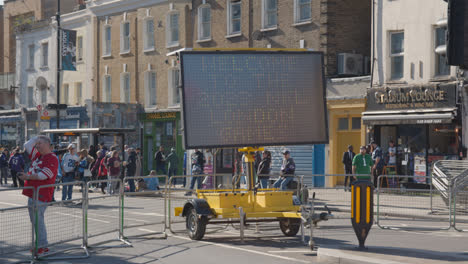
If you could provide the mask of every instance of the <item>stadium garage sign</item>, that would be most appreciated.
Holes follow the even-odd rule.
[[[297,51],[190,51],[181,53],[182,93],[185,144],[187,149],[194,148],[287,145],[323,143],[328,141],[326,117],[325,90],[323,67],[323,52]]]
[[[382,88],[376,89],[370,89],[367,94],[368,102],[367,111],[390,110],[405,110],[412,109],[435,108],[447,108],[456,106],[456,87],[455,83],[450,85],[445,85],[422,87],[414,87],[383,89]]]

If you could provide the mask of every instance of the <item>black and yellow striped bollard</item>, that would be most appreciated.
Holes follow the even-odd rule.
[[[352,225],[358,239],[360,249],[365,249],[364,243],[372,226],[373,222],[373,194],[374,188],[373,183],[369,181],[360,180],[352,183],[351,190],[351,219]]]

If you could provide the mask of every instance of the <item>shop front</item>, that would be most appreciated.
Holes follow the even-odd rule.
[[[160,146],[164,146],[164,154],[167,156],[170,152],[171,148],[175,148],[180,161],[178,165],[179,167],[177,173],[182,174],[183,161],[184,153],[182,143],[181,120],[179,111],[159,111],[158,112],[144,113],[142,117],[143,127],[143,146],[142,148],[144,161],[143,162],[143,171],[146,176],[150,171],[155,169],[154,155],[158,150]]]
[[[370,139],[376,141],[383,151],[385,160],[388,166],[395,164],[391,170],[395,169],[398,175],[416,176],[408,182],[413,181],[417,183],[428,183],[425,176],[429,175],[433,164],[438,160],[448,160],[459,159],[462,151],[461,133],[462,123],[457,99],[457,83],[385,89],[370,89],[367,93],[367,107],[362,116],[363,121],[368,127]],[[396,157],[395,162],[390,162],[389,148],[391,140],[396,146]]]
[[[21,145],[22,141],[20,140],[23,134],[22,131],[24,125],[21,125],[23,120],[20,113],[19,115],[0,116],[0,146],[4,146],[10,148]]]

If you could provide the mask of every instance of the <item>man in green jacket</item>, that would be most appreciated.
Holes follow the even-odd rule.
[[[366,153],[366,147],[361,145],[360,149],[360,153],[358,154],[353,158],[352,165],[353,174],[356,175],[360,175],[354,177],[358,179],[359,180],[370,180],[371,170],[372,164],[373,166],[373,161],[370,155]],[[367,175],[369,176],[364,176]]]
[[[178,159],[178,157],[176,153],[175,148],[171,148],[171,152],[168,156],[167,155],[166,162],[168,162],[168,177],[174,176],[177,175]],[[171,182],[171,185],[172,183],[175,187],[176,182],[176,178],[173,178]]]

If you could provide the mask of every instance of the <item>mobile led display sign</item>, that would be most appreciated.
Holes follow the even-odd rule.
[[[328,141],[323,64],[323,52],[266,51],[188,51],[180,53],[182,84],[182,95],[185,145],[187,149],[200,148],[289,145],[325,143]]]

